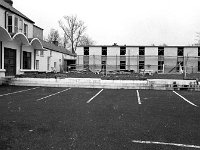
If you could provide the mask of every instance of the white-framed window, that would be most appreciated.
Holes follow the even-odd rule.
[[[49,72],[50,68],[50,57],[47,57],[47,69]]]
[[[39,70],[39,60],[36,60],[36,70]]]
[[[54,63],[54,68],[56,68],[56,64],[57,65],[55,61]]]
[[[7,14],[7,29],[9,33],[13,33],[13,15],[9,14]]]
[[[28,24],[24,23],[24,35],[27,36],[28,36]]]

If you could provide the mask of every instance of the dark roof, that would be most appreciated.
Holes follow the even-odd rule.
[[[32,23],[36,23],[30,19],[20,12],[13,7],[3,0],[0,0],[0,6],[9,11],[20,16],[21,17]]]
[[[72,56],[76,56],[76,54],[71,52],[68,50],[62,47],[54,45],[53,43],[50,43],[43,40],[40,40],[42,44],[43,48],[58,52]]]

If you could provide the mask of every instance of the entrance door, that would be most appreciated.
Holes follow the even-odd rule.
[[[8,48],[4,48],[4,67],[6,71],[5,75],[8,76],[14,76],[16,73],[16,50]]]

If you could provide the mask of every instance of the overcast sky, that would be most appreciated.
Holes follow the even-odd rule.
[[[190,45],[194,43],[196,38],[196,32],[200,32],[200,0],[27,0],[13,0],[13,6],[28,17],[34,21],[36,25],[44,29],[44,35],[46,38],[51,28],[59,30],[60,34],[63,34],[59,26],[58,21],[66,15],[75,15],[84,22],[87,27],[87,34],[99,45],[111,45],[116,42],[120,45],[149,45],[153,44],[158,45],[165,43],[169,45]]]

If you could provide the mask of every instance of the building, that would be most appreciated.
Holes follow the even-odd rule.
[[[98,70],[115,71],[123,70],[124,71],[131,71],[135,72],[148,71],[160,73],[175,73],[184,71],[186,69],[186,73],[195,73],[200,72],[200,47],[196,46],[133,46],[119,45],[116,44],[112,45],[104,45],[88,46],[86,47],[82,46],[78,47],[76,51],[77,55],[77,68],[81,69],[85,68],[89,68],[89,69],[94,71]]]
[[[76,55],[67,50],[56,45],[52,43],[46,43],[43,39],[43,29],[35,25],[35,22],[30,19],[23,14],[19,11],[14,8],[12,0],[0,0],[0,77],[11,76],[18,74],[23,74],[24,72],[37,71],[49,72],[50,71],[55,70],[58,72],[64,70],[66,66],[73,62],[74,64],[76,57]]]

